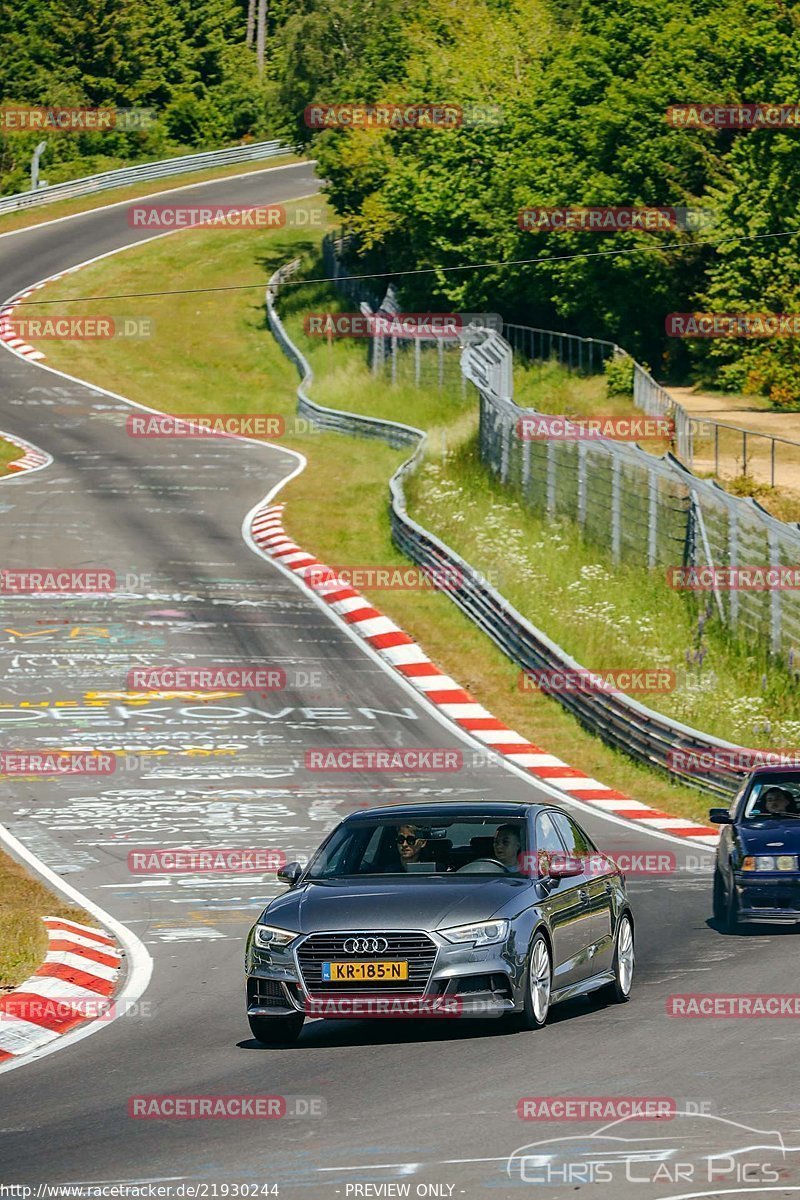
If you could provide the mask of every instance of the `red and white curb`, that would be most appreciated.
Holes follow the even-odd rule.
[[[0,430],[0,439],[5,441],[21,449],[23,453],[21,457],[7,465],[7,472],[26,472],[35,470],[48,465],[53,461],[51,455],[25,440]]]
[[[48,931],[49,948],[44,961],[37,971],[12,992],[0,995],[0,1063],[28,1053],[52,1042],[86,1021],[96,1019],[111,1006],[110,999],[118,981],[122,963],[122,955],[115,940],[101,930],[57,917],[44,917],[44,923]]]
[[[662,812],[605,785],[536,746],[498,720],[455,681],[434,664],[415,641],[346,582],[331,575],[333,571],[295,543],[285,532],[282,522],[283,505],[267,504],[254,512],[249,530],[256,546],[298,576],[374,649],[384,660],[461,729],[526,772],[582,802],[653,830],[714,846],[720,834],[715,828]]]
[[[12,298],[0,311],[0,340],[10,349],[22,357],[30,360],[37,361],[44,359],[45,354],[18,336],[13,324],[12,319],[16,303],[29,297],[36,291],[44,287],[46,283],[40,282],[30,289],[20,293]]]

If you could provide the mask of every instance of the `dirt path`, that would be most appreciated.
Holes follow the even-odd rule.
[[[682,387],[673,387],[668,391],[688,413],[697,418],[707,417],[752,431],[797,441],[797,447],[775,443],[774,460],[774,485],[800,502],[800,413],[771,412],[762,398],[733,395],[713,395]],[[772,482],[773,468],[771,443],[766,438],[748,437],[745,451],[742,433],[720,430],[717,458],[713,436],[697,437],[695,441],[694,469],[699,472],[714,472],[717,460],[720,479],[731,479],[742,475],[746,460],[747,472],[757,482],[768,485]]]

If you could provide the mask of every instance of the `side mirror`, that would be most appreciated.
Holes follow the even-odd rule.
[[[581,875],[583,871],[583,864],[580,858],[570,855],[557,854],[551,858],[548,867],[548,873],[551,878],[556,880],[566,878],[571,878]]]
[[[709,819],[711,823],[720,825],[733,824],[733,820],[727,808],[711,808],[709,811]]]
[[[294,887],[302,874],[303,868],[299,862],[294,861],[284,864],[277,872],[277,877],[281,882],[285,883],[290,887]]]

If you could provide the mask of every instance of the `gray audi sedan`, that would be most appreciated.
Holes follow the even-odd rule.
[[[305,1018],[499,1016],[505,1025],[533,1031],[545,1024],[551,1004],[599,990],[611,1002],[626,1002],[631,994],[634,968],[633,917],[622,873],[565,811],[546,804],[445,802],[385,807],[351,813],[330,833],[306,867],[290,862],[277,874],[289,889],[267,905],[249,935],[246,948],[247,1014],[253,1037],[266,1044],[285,1045],[299,1037]]]

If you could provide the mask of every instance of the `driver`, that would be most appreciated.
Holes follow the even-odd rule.
[[[773,815],[778,816],[790,814],[794,808],[792,798],[786,790],[775,785],[766,789],[761,799],[761,807],[765,815]]]
[[[419,862],[421,853],[427,844],[427,839],[419,835],[417,826],[405,824],[397,828],[396,843],[402,868],[406,869],[408,865]]]
[[[518,828],[512,824],[499,825],[494,834],[493,841],[494,857],[509,870],[519,870],[519,858],[521,847],[521,840]]]

